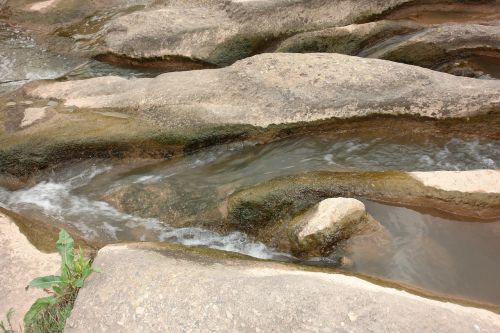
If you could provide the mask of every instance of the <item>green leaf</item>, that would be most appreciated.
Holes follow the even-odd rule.
[[[53,296],[49,296],[49,297],[40,298],[37,300],[35,302],[24,316],[24,320],[25,324],[29,324],[30,323],[37,317],[39,313],[50,306],[55,304],[57,301]]]
[[[31,287],[32,288],[40,288],[45,289],[50,288],[61,283],[61,276],[50,275],[50,276],[39,277],[32,280],[26,288],[27,289]]]
[[[58,240],[56,243],[56,247],[62,259],[61,270],[61,275],[66,276],[70,277],[70,273],[73,269],[74,265],[74,241],[68,233],[63,229],[61,229]]]
[[[58,295],[62,295],[63,293],[63,288],[59,286],[53,286],[52,288],[54,292]]]
[[[75,286],[78,288],[82,288],[84,284],[85,278],[86,277],[80,277],[82,278],[77,279],[75,283]]]

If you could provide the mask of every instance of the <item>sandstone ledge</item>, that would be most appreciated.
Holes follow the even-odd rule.
[[[298,270],[289,265],[232,258],[224,254],[214,255],[214,251],[207,255],[151,244],[136,244],[107,246],[100,251],[93,265],[102,268],[102,273],[91,275],[78,297],[72,315],[66,325],[65,332],[139,332],[175,332],[274,331],[279,332],[302,331],[315,331],[336,332],[353,330],[375,332],[387,331],[410,332],[434,331],[445,332],[494,332],[500,329],[500,316],[484,310],[430,300],[401,291],[375,285],[355,277]]]
[[[427,186],[446,191],[453,191],[471,193],[500,193],[500,170],[472,170],[470,171],[447,171],[425,172],[411,172],[410,175]]]

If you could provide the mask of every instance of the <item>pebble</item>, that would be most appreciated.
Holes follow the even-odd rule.
[[[9,102],[5,104],[7,107],[14,106],[18,103],[13,102]]]
[[[26,100],[25,101],[21,101],[21,104],[26,105],[31,105],[34,103],[32,101]]]

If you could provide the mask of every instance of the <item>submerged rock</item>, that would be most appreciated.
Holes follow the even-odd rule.
[[[298,253],[306,253],[309,255],[327,255],[337,243],[353,236],[368,232],[370,228],[379,224],[368,215],[362,202],[351,198],[330,198],[322,201],[306,212],[295,218],[291,223],[291,229],[292,248]]]
[[[379,286],[352,276],[309,271],[304,267],[252,260],[213,250],[199,249],[187,249],[177,246],[161,244],[142,243],[136,244],[107,246],[100,250],[94,262],[95,266],[102,269],[102,273],[91,275],[79,294],[64,332],[72,333],[107,330],[123,332],[232,331],[252,332],[259,331],[385,331],[389,326],[391,330],[407,332],[438,331],[469,332],[478,327],[485,331],[495,332],[500,328],[500,316],[489,311],[431,300],[394,289]],[[126,286],[126,293],[118,286]]]

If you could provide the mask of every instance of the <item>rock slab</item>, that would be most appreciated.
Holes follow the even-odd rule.
[[[326,119],[334,117],[345,118],[374,114],[415,115],[439,118],[466,117],[498,110],[500,106],[500,81],[463,78],[413,66],[375,59],[367,59],[337,54],[263,54],[239,61],[230,67],[186,72],[167,73],[152,79],[128,79],[116,77],[102,77],[93,79],[43,84],[30,92],[34,97],[66,100],[64,104],[84,108],[129,108],[139,111],[138,116],[167,127],[200,124],[245,124],[260,126]]]
[[[500,193],[500,170],[471,170],[467,171],[445,171],[423,172],[410,172],[409,175],[423,183],[424,186],[431,187],[446,191],[453,191],[469,193]]]
[[[73,312],[67,323],[65,332],[224,332],[232,331],[249,332],[348,332],[352,331],[367,332],[496,332],[500,329],[500,316],[489,311],[426,299],[400,291],[375,285],[355,277],[298,270],[289,265],[233,258],[223,252],[183,250],[171,246],[144,243],[107,246],[100,250],[94,264],[103,270],[101,274],[92,274],[78,296]]]
[[[23,325],[23,318],[25,314],[37,298],[48,296],[43,291],[36,289],[25,290],[25,286],[33,279],[40,276],[51,275],[55,274],[59,271],[60,259],[57,253],[48,254],[38,251],[19,230],[15,223],[10,220],[7,216],[0,214],[0,265],[1,269],[0,280],[0,320],[5,321],[5,316],[10,309],[14,310],[13,323],[15,329]]]

